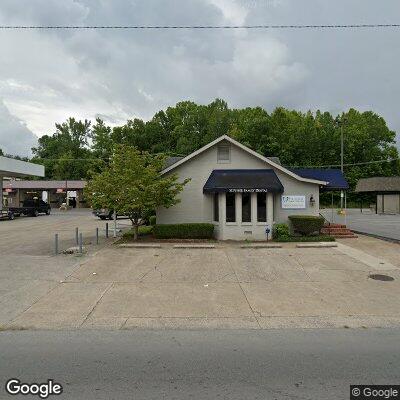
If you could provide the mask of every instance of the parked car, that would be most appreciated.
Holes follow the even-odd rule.
[[[0,211],[0,219],[6,219],[11,220],[15,219],[15,214],[12,212],[6,209]]]
[[[113,210],[108,210],[110,209],[102,208],[104,209],[99,209],[93,210],[93,213],[94,215],[102,220],[108,219],[112,220],[113,218]]]
[[[51,211],[50,205],[42,200],[36,199],[28,199],[24,201],[22,207],[9,207],[8,211],[12,213],[14,216],[27,215],[36,217],[40,214],[50,215]]]
[[[106,208],[102,208],[104,209],[99,209],[93,210],[93,213],[94,215],[102,220],[106,220],[107,219],[111,220],[113,219],[114,211]],[[128,218],[128,216],[124,215],[117,214],[117,218]]]

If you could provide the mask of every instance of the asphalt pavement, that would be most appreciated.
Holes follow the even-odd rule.
[[[377,214],[372,210],[368,209],[364,209],[362,213],[360,209],[347,209],[346,216],[337,215],[337,210],[323,209],[321,212],[328,221],[347,225],[347,227],[356,232],[394,240],[400,242],[400,214]]]
[[[32,398],[28,396],[10,396],[5,392],[4,385],[9,378],[17,378],[26,383],[43,382],[52,379],[61,384],[64,390],[62,395],[48,398],[73,399],[293,399],[349,399],[349,384],[396,384],[400,375],[400,364],[399,329],[341,329],[327,330],[318,330],[216,331],[169,331],[165,330],[52,332],[48,331],[9,331],[0,333],[0,375],[1,383],[0,399]]]

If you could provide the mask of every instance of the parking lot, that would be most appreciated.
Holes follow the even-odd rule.
[[[346,209],[347,216],[338,215],[337,210],[331,211],[333,210],[325,209],[320,211],[327,220],[336,223],[344,224],[351,229],[357,232],[373,235],[393,240],[400,241],[400,214],[388,215],[390,214],[376,214],[374,210],[364,209],[362,213],[360,209]]]
[[[93,243],[95,227],[104,228],[104,222],[97,220],[86,211],[0,222],[1,247],[0,276],[0,326],[4,329],[80,329],[191,328],[238,328],[261,329],[285,327],[343,327],[400,326],[400,266],[399,245],[365,237],[340,242],[338,248],[300,249],[293,244],[286,244],[280,249],[242,248],[240,243],[217,243],[215,249],[177,249],[170,243],[163,243],[161,248],[120,248],[103,238],[98,246]],[[74,245],[74,228],[81,227],[90,253],[81,257],[74,255],[52,255],[52,238],[57,231],[63,246]],[[369,278],[370,273],[388,274],[395,279],[389,282],[376,281]]]
[[[74,210],[66,212],[54,212],[49,216],[42,215],[36,218],[32,217],[21,217],[12,221],[4,220],[0,221],[0,325],[3,325],[24,311],[36,301],[48,293],[80,263],[85,261],[86,257],[66,256],[62,255],[54,257],[54,234],[59,233],[60,249],[65,249],[75,244],[75,227],[80,228],[89,253],[92,254],[107,243],[104,237],[105,223],[93,217],[88,210]],[[94,244],[96,226],[99,227],[101,234],[99,247]]]

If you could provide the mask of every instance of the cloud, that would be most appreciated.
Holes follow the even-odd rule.
[[[61,122],[70,116],[93,119],[98,115],[105,116],[110,123],[120,123],[128,118],[137,117],[147,119],[161,109],[187,99],[205,103],[222,96],[233,107],[260,105],[270,110],[279,105],[307,110],[318,108],[338,112],[352,106],[362,109],[372,109],[382,114],[394,129],[400,128],[400,118],[397,112],[397,99],[394,94],[400,90],[397,72],[400,67],[400,57],[394,50],[397,46],[398,32],[394,30],[334,31],[211,31],[121,31],[3,31],[0,36],[0,45],[4,55],[0,68],[0,94],[10,113],[26,123],[26,127],[38,135],[53,133],[55,122]],[[293,0],[171,0],[112,0],[19,0],[2,0],[0,23],[119,25],[166,25],[302,23],[350,23],[389,22],[400,10],[398,0],[387,0],[384,6],[371,0],[340,0],[333,2],[310,0],[307,4]]]
[[[37,144],[37,138],[26,126],[21,120],[11,114],[2,101],[0,101],[0,147],[5,154],[10,154],[14,155],[27,156],[31,155],[30,148]]]

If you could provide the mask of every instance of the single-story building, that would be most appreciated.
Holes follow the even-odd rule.
[[[289,215],[319,215],[319,190],[339,190],[349,188],[340,170],[287,169],[280,164],[278,159],[265,157],[225,135],[183,158],[176,157],[169,160],[166,167],[162,172],[162,175],[177,174],[181,182],[188,177],[190,181],[179,196],[180,203],[170,208],[157,208],[157,224],[198,223],[214,223],[216,238],[222,240],[240,240],[247,239],[264,240],[271,237],[272,228],[275,223],[287,223]]]
[[[400,176],[393,176],[391,177],[380,177],[364,178],[359,180],[356,186],[355,192],[362,193],[367,193],[376,195],[376,205],[375,212],[378,214],[400,214]]]
[[[3,207],[4,200],[3,195],[3,180],[5,177],[12,178],[18,178],[29,177],[33,176],[44,177],[45,171],[44,166],[36,164],[18,160],[11,158],[0,156],[0,192],[1,196],[0,207],[0,211],[2,211]]]
[[[83,194],[83,190],[86,185],[86,181],[78,180],[9,180],[3,182],[4,197],[8,206],[19,207],[25,199],[37,198],[45,200],[47,202],[54,208],[59,208],[63,202],[74,208],[86,208],[88,206]]]

